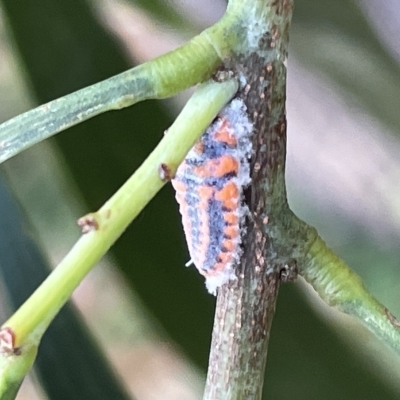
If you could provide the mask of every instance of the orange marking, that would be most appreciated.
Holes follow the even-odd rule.
[[[233,210],[237,208],[238,204],[239,192],[237,186],[234,182],[228,182],[220,191],[216,193],[215,198],[223,203],[224,207],[225,207],[230,210]]]
[[[199,198],[201,199],[200,204],[203,203],[207,204],[209,198],[211,198],[215,190],[211,187],[205,186],[200,186],[198,190]]]
[[[236,244],[231,240],[225,240],[223,243],[223,247],[225,247],[225,249],[229,252],[233,252],[234,248],[235,250]]]
[[[214,133],[213,137],[216,141],[223,142],[232,147],[236,146],[237,142],[236,138],[232,133],[226,120],[224,120],[221,127]]]
[[[237,174],[239,169],[239,165],[237,160],[233,156],[227,155],[226,156],[222,156],[218,159],[208,160],[204,165],[195,167],[193,172],[196,177],[203,178],[213,177],[218,178],[223,177],[225,174],[233,172]]]
[[[227,236],[231,237],[233,239],[237,237],[238,235],[238,228],[235,226],[229,226],[224,229],[224,234]]]
[[[233,225],[238,224],[238,217],[235,213],[231,212],[226,212],[224,215],[224,219],[228,224]]]

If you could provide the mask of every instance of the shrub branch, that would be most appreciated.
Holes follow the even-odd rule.
[[[0,391],[0,398],[12,385],[17,386],[33,362],[35,351],[45,330],[54,317],[69,298],[76,287],[146,205],[172,176],[188,151],[216,116],[219,111],[232,97],[239,87],[236,78],[220,83],[211,81],[200,86],[186,105],[163,139],[141,166],[132,176],[103,206],[98,212],[87,215],[80,220],[84,234],[57,267],[32,295],[2,326],[0,333]]]

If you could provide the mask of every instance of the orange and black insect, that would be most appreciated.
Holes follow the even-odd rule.
[[[187,264],[194,263],[200,273],[206,277],[206,283],[209,291],[215,293],[216,288],[235,277],[232,267],[238,262],[241,254],[241,223],[248,210],[243,201],[243,188],[250,183],[249,170],[249,158],[251,154],[251,144],[250,139],[252,128],[247,116],[245,107],[242,100],[236,99],[223,109],[217,118],[191,150],[177,171],[172,183],[176,191],[176,198],[180,206],[184,230],[188,245],[191,261]]]

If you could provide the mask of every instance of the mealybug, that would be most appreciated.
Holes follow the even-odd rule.
[[[185,159],[178,169],[172,184],[176,191],[176,198],[180,206],[183,226],[191,258],[189,263],[194,263],[200,273],[206,277],[206,286],[211,293],[215,293],[216,289],[231,279],[236,278],[232,267],[239,261],[241,254],[241,239],[242,231],[241,226],[248,209],[244,204],[243,190],[250,182],[249,169],[249,160],[252,149],[251,140],[252,126],[246,113],[246,107],[241,99],[235,99],[224,108],[216,119],[190,151]]]

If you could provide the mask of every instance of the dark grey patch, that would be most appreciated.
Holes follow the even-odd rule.
[[[189,157],[185,160],[188,165],[198,166],[201,165],[209,159],[215,159],[221,157],[221,155],[230,154],[235,151],[237,146],[233,146],[226,143],[214,140],[210,134],[206,131],[200,139],[203,146],[203,150],[200,156],[191,158]]]
[[[215,178],[217,177],[209,177],[199,180],[193,173],[192,175],[186,174],[180,180],[186,185],[188,189],[191,188],[196,188],[200,186],[204,186],[216,188],[217,190],[221,190],[232,178],[236,177],[236,173],[230,173],[232,172],[226,174],[221,177]]]
[[[215,198],[211,198],[208,202],[207,212],[209,216],[208,222],[210,235],[209,242],[205,259],[205,263],[204,268],[210,269],[218,262],[222,262],[219,255],[223,246],[225,222],[223,218],[221,218],[222,212],[222,202],[215,200]]]
[[[205,163],[205,159],[203,158],[189,158],[189,157],[185,159],[185,163],[190,166],[200,166],[204,164]]]
[[[185,196],[185,200],[188,206],[188,216],[190,220],[191,239],[192,243],[187,243],[192,251],[195,244],[199,243],[200,239],[200,228],[201,224],[200,211],[198,207],[198,196],[192,191],[187,190]]]

